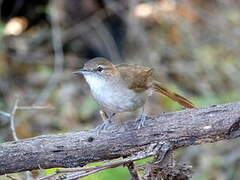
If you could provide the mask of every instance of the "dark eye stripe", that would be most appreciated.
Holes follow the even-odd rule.
[[[99,66],[95,69],[95,71],[102,72],[103,71],[103,67]]]

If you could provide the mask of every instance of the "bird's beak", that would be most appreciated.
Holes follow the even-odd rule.
[[[74,74],[84,74],[90,72],[88,70],[84,69],[80,69],[76,71],[71,72]]]

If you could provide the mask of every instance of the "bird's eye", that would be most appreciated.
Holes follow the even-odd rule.
[[[103,67],[99,66],[98,66],[96,70],[96,71],[101,72],[103,71]]]

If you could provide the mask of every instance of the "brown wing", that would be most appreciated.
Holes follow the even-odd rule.
[[[117,65],[116,67],[119,71],[121,76],[127,83],[128,88],[133,90],[137,92],[142,92],[148,89],[149,87],[149,80],[152,76],[153,70],[150,68],[141,66],[133,65],[127,65],[123,64],[121,65]]]

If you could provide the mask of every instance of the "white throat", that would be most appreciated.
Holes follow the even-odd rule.
[[[102,77],[96,74],[88,74],[84,75],[84,76],[90,87],[92,91],[101,91],[104,86],[105,88],[108,83],[109,85],[109,82],[107,81]]]
[[[135,110],[140,107],[144,104],[146,100],[147,94],[146,92],[141,93],[137,93],[127,87],[125,83],[124,83],[120,80],[107,80],[103,77],[97,74],[85,74],[84,76],[90,87],[92,94],[99,104],[112,112],[134,111]]]

